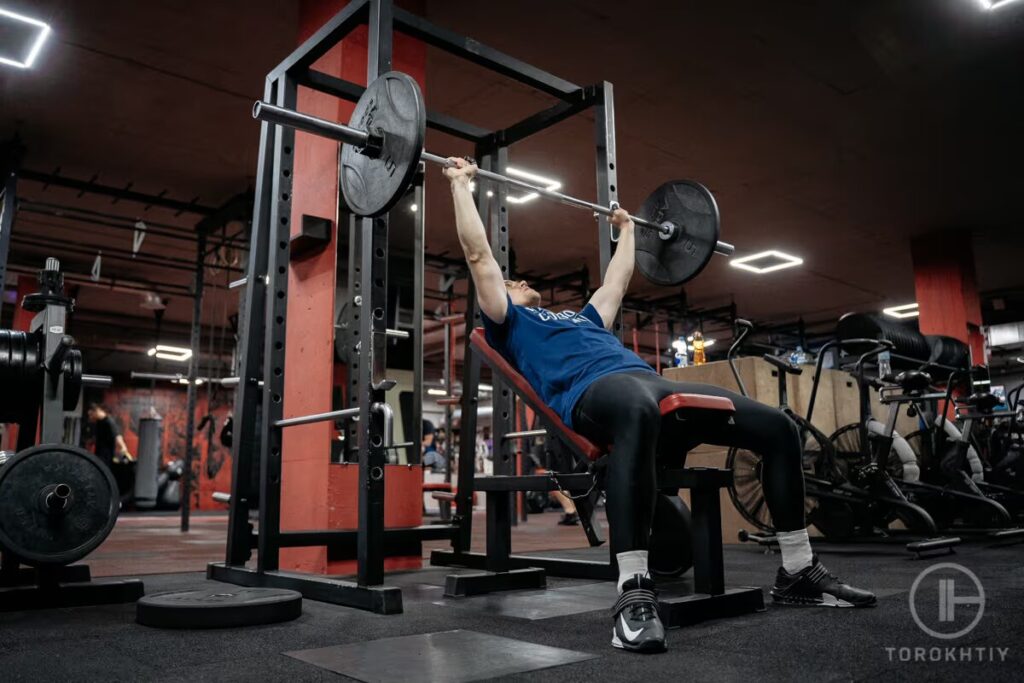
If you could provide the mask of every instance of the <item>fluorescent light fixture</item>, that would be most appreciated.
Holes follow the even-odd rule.
[[[991,385],[991,380],[975,380],[977,381],[973,381],[973,385],[976,386],[980,386]]]
[[[554,191],[560,189],[563,184],[559,181],[545,177],[516,167],[508,166],[505,170],[508,175],[520,178],[528,182],[539,185],[550,191]],[[516,196],[510,195],[507,196],[507,201],[514,204],[522,204],[531,201],[539,196],[537,192],[529,192],[525,194]]]
[[[979,0],[979,3],[984,10],[994,10],[1011,4],[1017,0]]]
[[[918,317],[919,315],[918,305],[915,301],[915,303],[908,304],[884,308],[883,313],[888,316],[895,318],[902,319]]]
[[[446,396],[447,392],[442,389],[436,389],[432,388],[427,390],[427,394],[435,396]]]
[[[192,349],[185,347],[178,347],[159,344],[147,351],[147,355],[159,359],[180,362],[188,361],[192,356]]]
[[[777,250],[768,250],[740,258],[735,258],[730,261],[731,266],[759,274],[763,274],[797,266],[803,264],[803,259]]]
[[[488,384],[482,383],[481,382],[478,386],[479,390],[485,392],[493,392],[493,386]]]
[[[19,68],[28,69],[35,60],[51,31],[50,26],[44,22],[0,8],[0,24],[7,23],[7,20],[27,24],[38,29],[38,34],[26,53],[20,61],[12,56],[0,56],[0,64],[5,64]]]

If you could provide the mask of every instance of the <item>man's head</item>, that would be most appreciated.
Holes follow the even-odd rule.
[[[541,302],[541,296],[536,290],[532,289],[526,281],[521,280],[519,281],[505,280],[504,283],[513,304],[521,306],[538,307]]]
[[[88,404],[87,411],[87,415],[89,420],[94,422],[102,419],[106,417],[107,413],[103,406],[94,402]]]

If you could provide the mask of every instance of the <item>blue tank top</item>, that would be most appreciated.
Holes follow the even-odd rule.
[[[606,329],[598,311],[590,303],[579,313],[567,310],[556,313],[542,308],[517,306],[509,299],[505,321],[499,325],[482,315],[487,342],[520,372],[545,403],[556,412],[567,426],[572,428],[572,411],[576,402],[591,383],[603,376],[616,373],[642,371],[655,372],[650,365],[622,345],[619,339]]]

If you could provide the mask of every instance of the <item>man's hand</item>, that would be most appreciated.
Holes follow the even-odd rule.
[[[624,230],[632,230],[635,226],[628,212],[620,207],[615,209],[609,219],[611,224],[621,231]]]
[[[459,184],[467,186],[473,178],[478,170],[476,164],[465,158],[457,157],[450,157],[446,160],[452,165],[444,168],[443,173],[449,179],[453,186]]]

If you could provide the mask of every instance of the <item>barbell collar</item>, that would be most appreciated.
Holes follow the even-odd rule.
[[[330,121],[257,100],[253,108],[253,118],[315,134],[360,148],[365,153],[372,156],[382,146],[383,138],[344,124]],[[477,177],[537,194],[564,204],[590,210],[595,213],[611,217],[614,209],[505,175],[479,168],[476,173]],[[629,216],[635,225],[657,231],[663,238],[672,239],[679,231],[680,227],[663,225],[635,216]],[[423,150],[420,159],[444,167],[452,167],[447,158]],[[734,246],[718,240],[714,252],[728,256],[734,252]]]

